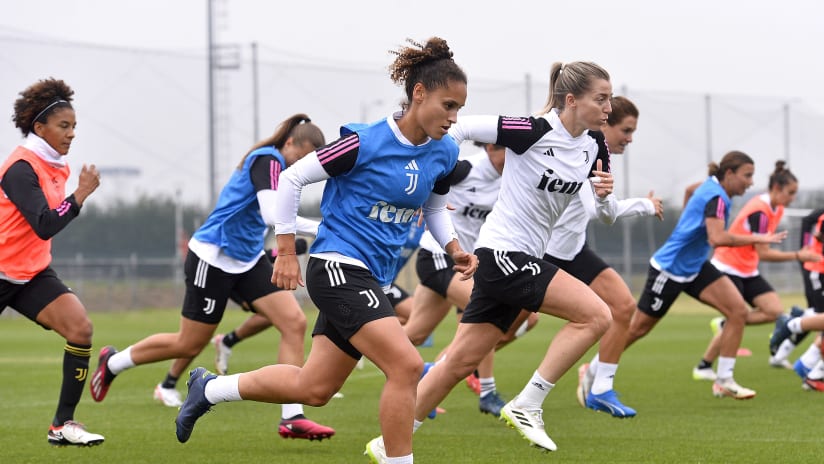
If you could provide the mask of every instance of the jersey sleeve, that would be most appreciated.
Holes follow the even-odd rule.
[[[713,196],[707,203],[704,210],[704,218],[714,218],[724,220],[725,218],[726,205],[723,201],[720,196]]]
[[[358,156],[360,140],[358,134],[353,132],[348,134],[325,146],[316,150],[318,159],[321,165],[330,177],[338,176],[347,172],[355,165]]]
[[[768,217],[764,212],[760,211],[756,211],[749,215],[746,220],[746,223],[750,232],[754,234],[765,234],[769,233],[768,227],[769,221]]]
[[[451,172],[446,176],[436,182],[433,188],[433,192],[442,195],[446,195],[449,191],[451,186],[456,185],[467,177],[472,167],[471,163],[465,160],[459,160]]]
[[[596,170],[597,166],[597,161],[601,159],[601,170],[607,172],[611,172],[610,153],[603,133],[599,131],[590,131],[589,133],[597,143],[597,152],[591,168],[589,176],[593,176],[592,171]]]
[[[283,168],[280,162],[275,156],[269,155],[261,155],[254,160],[250,169],[250,178],[256,192],[263,190],[277,190],[278,181]]]
[[[80,208],[75,199],[73,194],[66,198],[55,208],[51,209],[41,187],[36,173],[28,162],[20,160],[11,165],[0,182],[4,193],[17,208],[32,228],[38,237],[44,240],[50,239],[60,231],[79,214]]]
[[[533,145],[552,129],[549,123],[545,118],[525,117],[512,117],[500,116],[498,122],[498,136],[495,143],[507,147],[515,153],[520,155],[524,153]]]

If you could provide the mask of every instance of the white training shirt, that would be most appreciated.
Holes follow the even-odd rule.
[[[483,247],[498,250],[523,252],[541,258],[547,249],[553,227],[574,197],[584,188],[592,188],[586,180],[595,166],[596,158],[601,158],[604,171],[609,171],[609,155],[601,131],[586,131],[577,137],[572,137],[563,126],[555,110],[541,117],[470,116],[461,118],[450,128],[450,134],[459,142],[470,140],[506,146],[505,165],[498,201],[482,227],[475,248]],[[596,200],[596,211],[599,218],[608,223],[614,215],[615,202],[608,199]]]

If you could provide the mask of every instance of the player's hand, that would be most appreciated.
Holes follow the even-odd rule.
[[[296,290],[298,285],[302,287],[305,286],[301,276],[300,264],[295,254],[287,254],[283,255],[279,254],[275,260],[271,282],[279,288],[286,290]]]
[[[805,247],[798,251],[797,256],[799,261],[806,262],[818,262],[822,261],[822,256],[814,251],[809,247]]]
[[[655,215],[659,220],[664,221],[664,211],[663,204],[661,199],[654,196],[654,191],[650,191],[648,195],[648,199],[653,203],[655,211]]]
[[[788,236],[788,231],[785,230],[780,232],[772,233],[761,236],[763,239],[762,243],[780,243]]]
[[[591,173],[595,176],[590,178],[595,194],[600,198],[604,198],[613,192],[613,186],[614,180],[612,174],[602,170],[602,162],[599,158],[596,162],[596,169]]]
[[[75,199],[79,205],[82,205],[86,198],[97,189],[100,184],[100,174],[94,164],[88,165],[83,164],[79,177],[78,186],[74,193]]]
[[[459,249],[451,255],[452,258],[455,263],[453,270],[461,274],[460,280],[466,280],[471,279],[478,267],[478,260],[477,256]]]

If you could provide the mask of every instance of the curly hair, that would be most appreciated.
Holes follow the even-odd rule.
[[[403,47],[396,51],[389,51],[397,56],[394,62],[389,67],[391,80],[399,85],[404,85],[407,99],[411,102],[414,85],[419,82],[427,89],[446,87],[449,81],[453,81],[467,83],[466,73],[453,61],[453,54],[445,40],[437,37],[432,37],[423,45],[411,39],[406,41],[413,46]]]
[[[20,97],[14,102],[14,114],[12,118],[16,127],[20,130],[23,136],[28,136],[33,130],[35,122],[45,123],[50,115],[60,108],[72,108],[71,102],[74,92],[63,80],[49,78],[40,80],[19,93]]]

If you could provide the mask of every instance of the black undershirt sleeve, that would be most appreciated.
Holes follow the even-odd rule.
[[[15,205],[40,239],[46,240],[50,239],[60,231],[79,214],[80,209],[73,194],[68,197],[55,209],[49,208],[45,195],[40,186],[39,180],[34,170],[28,162],[20,160],[11,165],[0,182],[0,186],[7,197]]]
[[[750,232],[754,234],[768,234],[766,216],[764,212],[760,211],[756,211],[747,217],[747,222],[749,226]]]
[[[254,160],[250,169],[250,178],[256,192],[263,190],[277,190],[273,187],[277,184],[278,179],[272,178],[284,168],[280,165],[280,161],[273,155],[261,155]],[[273,163],[278,164],[277,169],[273,169]]]
[[[721,199],[720,196],[714,196],[706,205],[704,211],[704,218],[715,218],[725,220],[725,212],[726,206]]]

